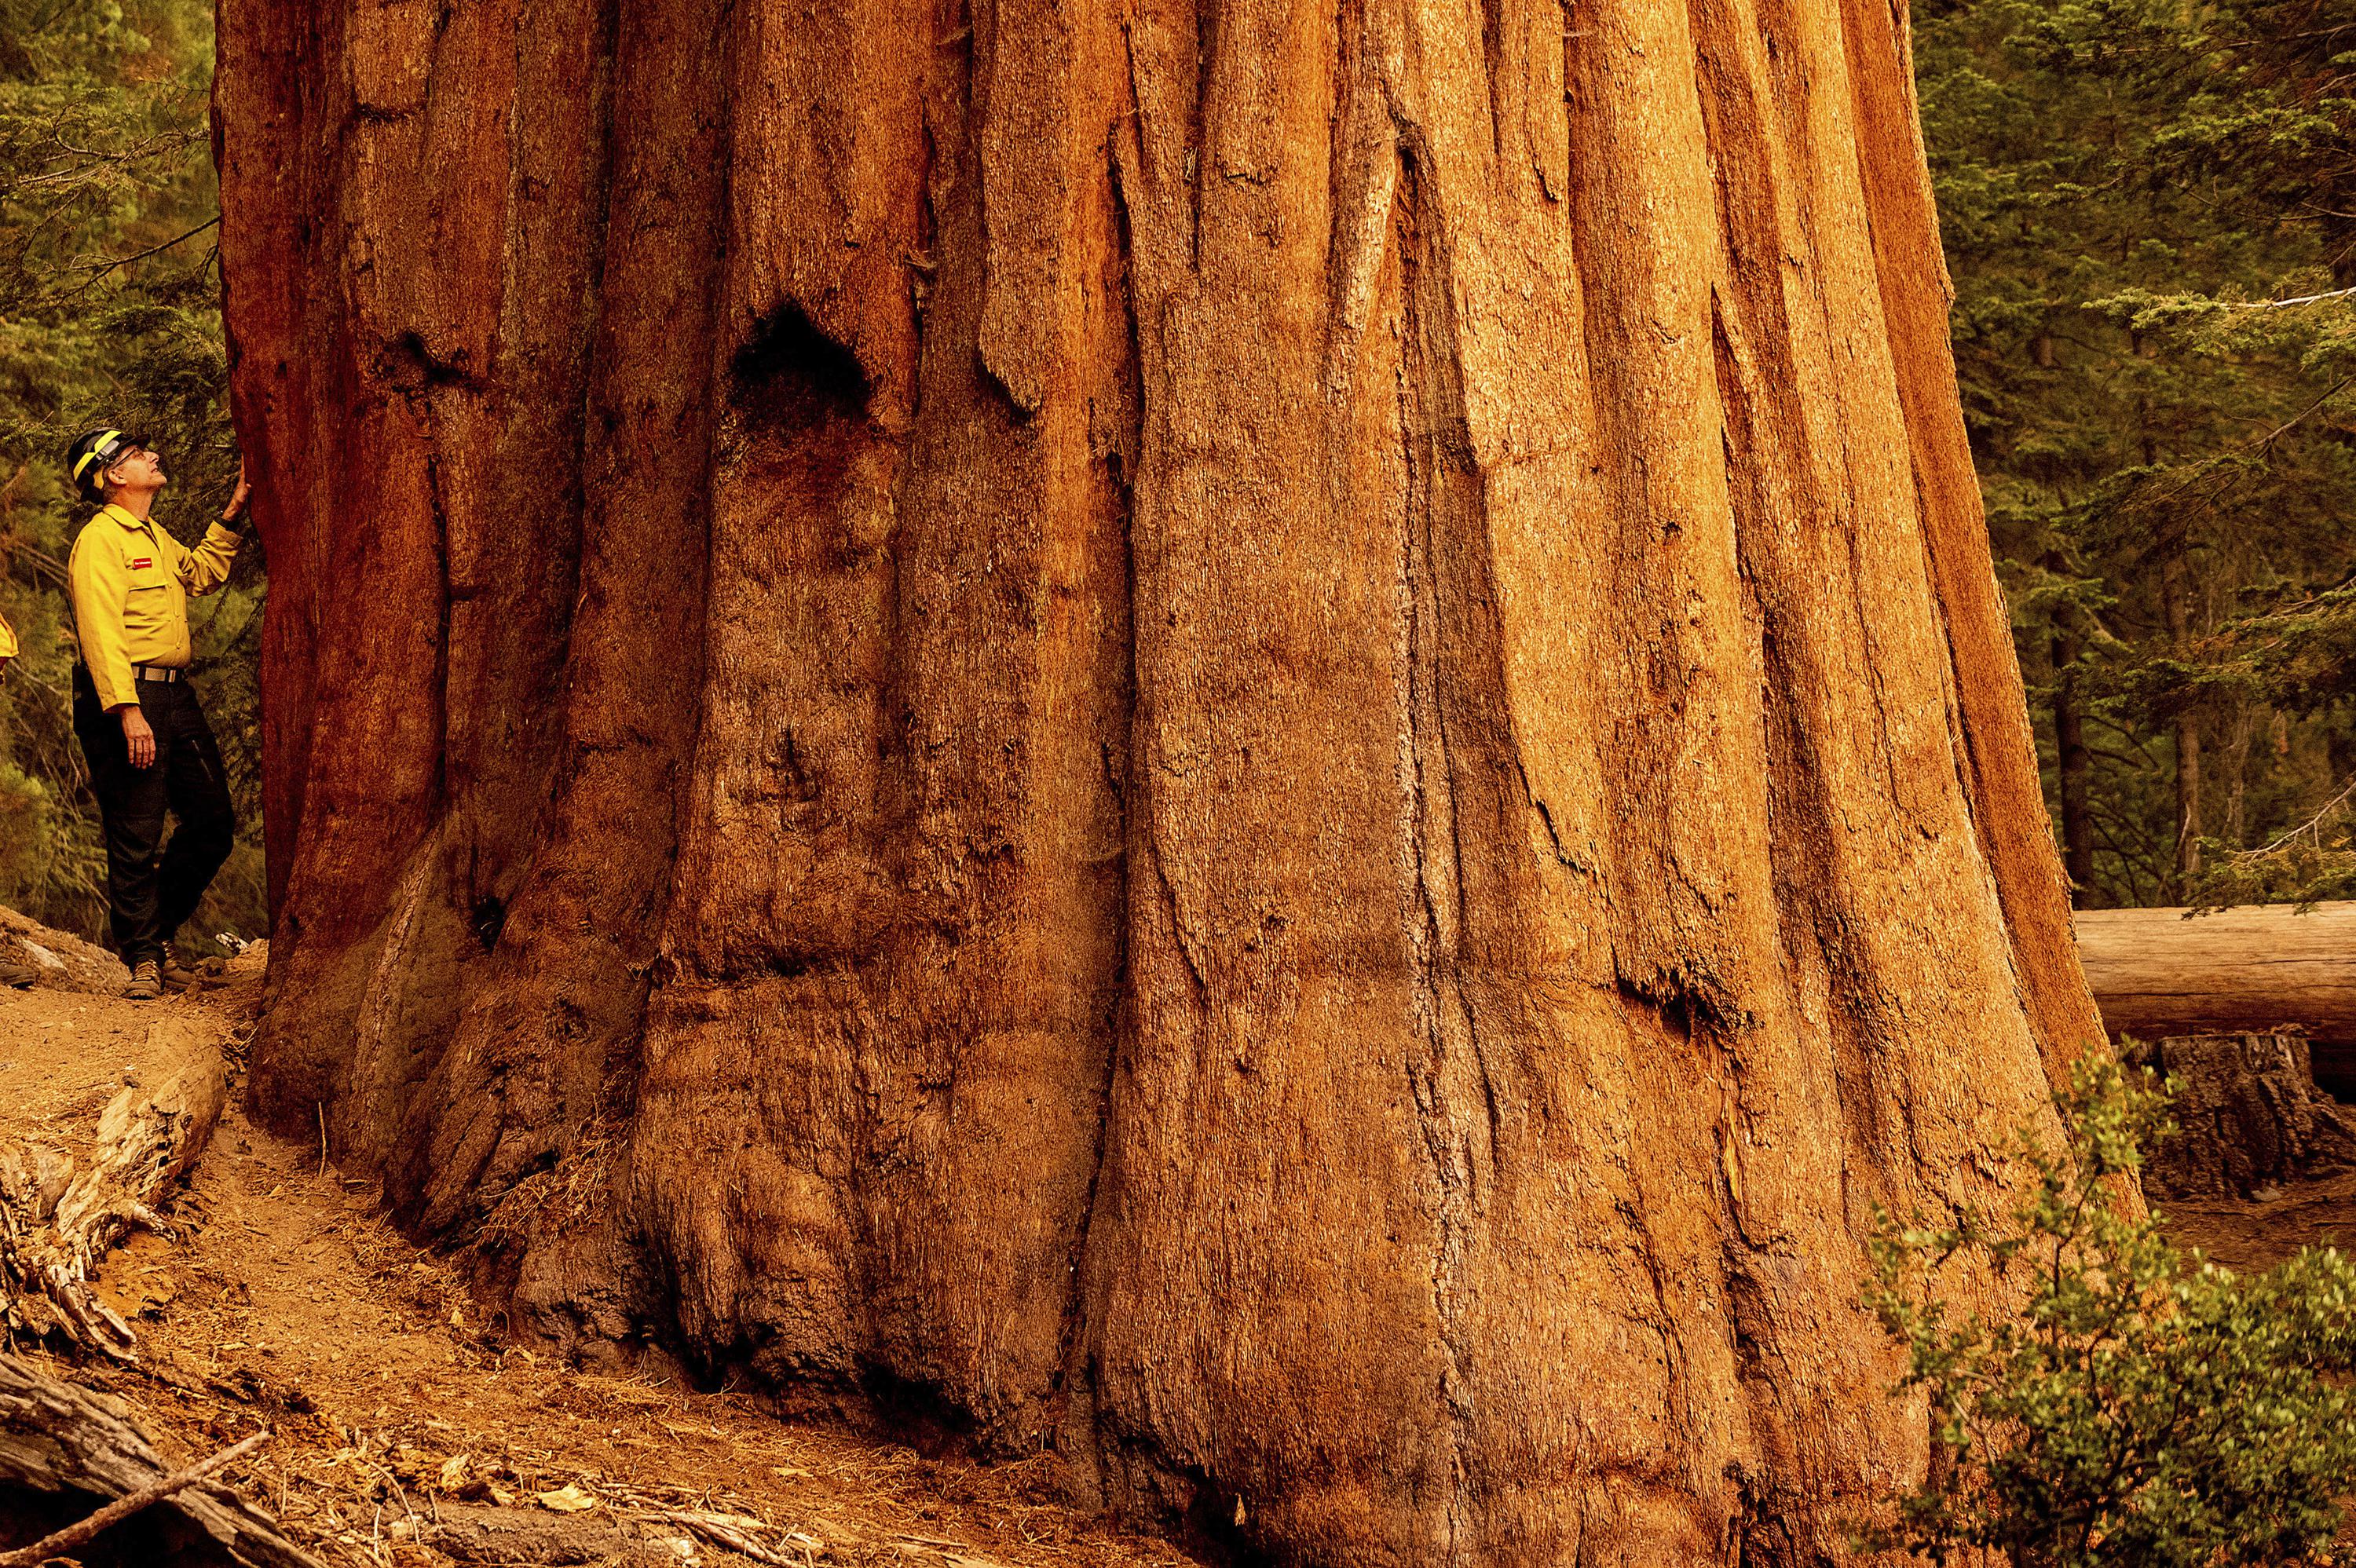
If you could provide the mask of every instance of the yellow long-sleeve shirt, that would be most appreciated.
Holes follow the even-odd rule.
[[[17,656],[19,650],[17,639],[4,616],[0,618],[0,660],[9,659]]]
[[[192,644],[186,609],[187,595],[209,593],[227,581],[239,542],[237,534],[215,523],[196,549],[186,550],[167,530],[110,503],[78,535],[70,561],[69,577],[82,656],[102,705],[109,709],[138,702],[133,673],[134,664],[183,668],[192,661]]]

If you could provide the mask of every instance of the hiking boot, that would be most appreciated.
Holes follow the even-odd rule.
[[[175,949],[167,948],[162,965],[162,984],[166,990],[177,992],[200,987],[205,980],[204,972],[197,964],[186,959]]]
[[[160,997],[163,989],[161,965],[154,957],[141,960],[132,967],[130,982],[123,993],[124,998],[134,1000],[152,1000]]]

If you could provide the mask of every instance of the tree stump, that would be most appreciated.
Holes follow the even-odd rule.
[[[2177,1086],[2174,1114],[2179,1131],[2149,1151],[2145,1171],[2147,1190],[2169,1198],[2249,1196],[2279,1183],[2356,1167],[2356,1115],[2316,1090],[2307,1040],[2296,1031],[2177,1036],[2162,1040],[2150,1051],[2151,1061]]]

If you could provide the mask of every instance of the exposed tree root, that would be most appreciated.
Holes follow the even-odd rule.
[[[44,1145],[0,1145],[0,1329],[9,1339],[48,1339],[118,1360],[136,1360],[135,1337],[128,1323],[97,1297],[91,1286],[101,1259],[134,1228],[169,1232],[157,1205],[203,1149],[223,1109],[227,1065],[217,1044],[199,1047],[157,1087],[127,1083],[103,1110],[95,1144],[78,1170],[73,1157]]]

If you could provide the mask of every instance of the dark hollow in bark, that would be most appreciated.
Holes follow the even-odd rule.
[[[1810,1561],[1924,1449],[1857,1291],[1871,1207],[2001,1202],[1987,1149],[2049,1111],[2048,1072],[2095,1036],[1954,391],[1941,265],[1900,19],[1881,0],[1506,0],[1470,14],[1373,0],[1318,12],[1238,0],[832,0],[781,10],[702,0],[337,0],[304,9],[226,0],[217,87],[235,400],[273,577],[263,665],[274,935],[257,1104],[375,1175],[411,1226],[475,1240],[500,1262],[517,1323],[569,1343],[650,1342],[859,1415],[923,1420],[981,1453],[1059,1450],[1081,1495],[1222,1523],[1231,1547],[1307,1562]]]

